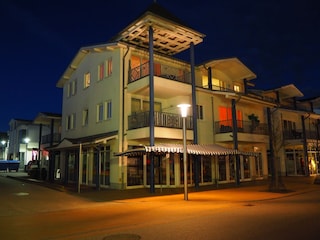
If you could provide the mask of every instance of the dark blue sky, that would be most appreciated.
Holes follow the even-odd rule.
[[[39,112],[48,112],[61,113],[62,95],[62,89],[56,88],[56,83],[80,47],[106,42],[142,13],[154,0],[119,1],[93,0],[84,1],[78,0],[0,0],[1,83],[0,132],[9,130],[8,122],[13,118],[33,120]],[[195,48],[195,58],[196,64],[212,59],[232,57],[237,57],[258,76],[255,82],[257,88],[266,89],[274,88],[287,84],[293,83],[308,97],[320,96],[320,45],[320,4],[318,0],[225,0],[221,1],[209,0],[188,1],[182,0],[157,0],[158,3],[167,9],[191,27],[207,35],[204,42]],[[189,52],[180,56],[188,61]]]

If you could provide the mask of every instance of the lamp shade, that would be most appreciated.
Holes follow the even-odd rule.
[[[181,116],[183,117],[187,117],[188,112],[188,108],[192,105],[188,104],[180,104],[176,106],[179,107],[181,111]]]

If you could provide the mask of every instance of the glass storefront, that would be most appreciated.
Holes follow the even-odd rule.
[[[129,186],[142,185],[143,183],[143,157],[142,155],[140,156],[127,157],[127,185]]]
[[[218,156],[218,170],[219,176],[218,180],[221,181],[226,181],[227,179],[227,171],[226,171],[227,169],[226,156],[222,155],[220,156]]]

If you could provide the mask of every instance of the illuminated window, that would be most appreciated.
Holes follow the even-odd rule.
[[[113,71],[112,66],[113,66],[112,63],[112,58],[109,58],[107,61],[107,74],[106,75],[107,77],[112,75],[112,69]]]
[[[89,116],[88,109],[84,109],[83,112],[82,120],[82,124],[83,126],[87,126],[88,124],[88,120]]]
[[[105,65],[106,64],[102,63],[98,65],[98,81],[104,80],[103,79],[105,76]]]
[[[86,73],[84,75],[84,88],[88,88],[90,85],[91,78],[90,73],[90,72]]]
[[[240,92],[240,86],[235,84],[234,87],[234,91],[236,92]]]
[[[228,126],[232,127],[232,111],[231,107],[227,107],[221,106],[219,108],[219,113],[220,125]],[[243,118],[242,113],[240,110],[237,110],[236,114],[237,119],[237,123],[238,127],[242,127],[242,122]]]
[[[212,78],[212,86],[213,90],[217,90],[221,91],[225,90],[226,86],[225,88],[225,82],[222,81],[218,79],[214,78]]]

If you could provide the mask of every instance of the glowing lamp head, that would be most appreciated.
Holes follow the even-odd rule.
[[[181,116],[183,117],[187,117],[188,112],[188,108],[192,105],[188,104],[180,104],[176,107],[179,107],[181,111]]]

